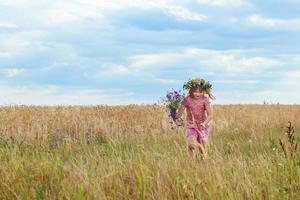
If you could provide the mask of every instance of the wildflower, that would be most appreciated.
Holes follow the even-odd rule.
[[[168,91],[166,97],[167,98],[163,98],[163,102],[166,107],[169,111],[169,117],[171,117],[174,122],[176,118],[177,112],[176,112],[180,105],[184,99],[184,94],[181,94],[181,91],[176,91],[173,89],[172,91]]]
[[[205,93],[209,95],[210,98],[215,99],[215,98],[212,94],[211,92],[212,88],[212,84],[208,81],[207,81],[201,77],[196,77],[198,78],[190,79],[188,82],[184,83],[183,88],[185,90],[189,90],[193,88],[199,88],[204,91],[205,91]]]

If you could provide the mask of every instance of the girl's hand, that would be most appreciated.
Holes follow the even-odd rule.
[[[176,118],[176,119],[175,123],[179,126],[183,126],[184,124],[183,119],[181,118]]]
[[[202,123],[199,125],[205,128],[207,124],[203,122],[204,123]]]

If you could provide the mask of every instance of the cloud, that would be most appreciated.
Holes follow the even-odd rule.
[[[22,104],[33,105],[97,105],[102,104],[119,105],[123,105],[137,103],[142,103],[135,96],[134,92],[118,91],[111,91],[91,89],[69,88],[63,88],[58,86],[52,85],[41,86],[31,85],[20,86],[18,85],[5,85],[1,84],[0,87],[0,92],[2,97],[0,101],[0,104],[5,105],[10,104],[8,105],[14,104],[18,105]]]
[[[65,0],[57,1],[59,0],[50,1],[50,0],[41,2],[25,0],[23,1],[1,1],[0,4],[11,7],[16,7],[22,10],[26,10],[27,17],[32,21],[42,26],[48,26],[59,25],[69,23],[89,23],[99,21],[104,25],[109,18],[114,13],[116,14],[123,10],[154,10],[163,12],[178,19],[196,21],[206,21],[207,16],[198,12],[192,11],[187,7],[185,3],[181,1],[159,0],[121,0],[105,1],[101,0],[87,1],[83,0],[69,1]]]
[[[0,0],[0,5],[6,5],[4,6],[10,5],[14,5],[14,6],[18,5],[22,3],[22,0],[13,0],[15,1],[7,0]]]
[[[195,1],[201,4],[211,5],[216,6],[234,6],[234,7],[238,6],[242,6],[247,4],[247,1],[245,0],[197,0]]]
[[[105,74],[109,75],[116,74],[126,74],[130,73],[130,69],[127,67],[122,65],[118,65],[111,63],[107,64],[104,64],[104,67],[101,68],[101,74],[105,73]]]
[[[297,71],[290,71],[285,73],[285,76],[288,78],[300,78],[300,70],[295,70]]]
[[[139,0],[133,1],[127,0],[124,0],[120,1],[114,1],[119,3],[118,4],[123,6],[123,8],[129,7],[143,9],[151,9],[160,10],[175,17],[179,19],[185,20],[200,21],[204,21],[208,18],[207,17],[206,15],[191,11],[190,9],[183,4],[182,5],[182,1],[178,1],[158,0]]]
[[[283,104],[299,104],[300,100],[300,96],[297,92],[285,90],[281,91],[274,89],[265,89],[261,91],[256,90],[258,91],[249,92],[241,90],[235,91],[230,91],[230,95],[228,92],[217,92],[213,94],[216,98],[215,104],[261,104],[264,102],[276,104],[278,103]]]
[[[167,13],[169,13],[174,16],[180,19],[186,20],[197,21],[203,21],[207,20],[208,17],[205,15],[193,12],[192,12],[188,9],[183,7],[177,6],[165,6],[165,8],[164,8]]]
[[[42,1],[22,0],[0,0],[0,72],[2,76],[1,83],[7,90],[15,91],[14,98],[9,98],[13,103],[22,98],[19,92],[26,96],[26,102],[36,102],[39,98],[45,103],[49,97],[49,102],[77,103],[73,99],[78,95],[86,102],[109,102],[109,98],[115,98],[120,103],[123,96],[112,93],[133,93],[132,97],[126,97],[131,102],[154,101],[161,93],[170,88],[179,88],[184,81],[196,75],[202,75],[213,81],[217,94],[225,90],[224,102],[231,98],[225,95],[234,90],[236,97],[250,97],[245,94],[254,90],[265,91],[276,91],[277,83],[295,89],[296,82],[299,78],[298,66],[299,60],[299,14],[296,6],[289,1],[283,6],[278,3],[269,3],[260,1],[232,0],[113,0],[109,1],[97,0],[92,1],[80,0],[46,0]],[[56,85],[51,89],[46,85]],[[7,86],[11,83],[20,86]],[[41,93],[44,89],[48,94]]]
[[[6,58],[11,56],[12,54],[8,52],[0,52],[0,58],[3,57],[1,58]]]
[[[159,78],[154,76],[152,76],[153,80],[162,84],[168,84],[169,85],[176,84],[180,83],[180,80],[172,79],[163,78]]]
[[[97,7],[95,7],[92,5],[88,3],[78,2],[58,1],[52,6],[52,8],[46,11],[42,14],[40,19],[42,24],[43,22],[45,26],[46,25],[56,25],[66,23],[77,22],[75,23],[84,22],[90,19],[99,21],[104,19],[103,11]]]
[[[38,30],[32,30],[30,31],[22,31],[11,33],[2,33],[2,35],[0,31],[0,48],[4,53],[5,57],[11,57],[13,56],[26,54],[34,49],[35,50],[41,50],[45,48],[39,41],[45,34],[45,32]],[[2,55],[3,57],[3,52]]]
[[[248,72],[258,72],[264,69],[280,66],[281,62],[273,58],[258,56],[247,56],[247,51],[239,50],[231,50],[221,51],[201,49],[192,48],[186,50],[187,53],[198,57],[201,63],[209,67],[218,71],[224,71],[230,73],[241,72],[239,73]]]
[[[155,54],[151,54],[137,55],[129,58],[130,62],[128,66],[128,70],[141,70],[153,68],[158,70],[166,67],[169,68],[175,66],[179,64],[184,65],[185,68],[194,69],[202,69],[206,68],[208,72],[217,72],[236,73],[240,73],[251,72],[253,73],[280,66],[283,64],[281,61],[270,57],[256,56],[247,56],[247,50],[217,50],[194,48],[184,48],[177,51],[163,52]]]
[[[287,90],[269,89],[271,90],[260,91],[255,94],[259,98],[268,102],[272,103],[291,104],[299,104],[300,100],[300,95],[294,90]],[[249,97],[245,96],[247,97],[245,98],[251,98]]]
[[[161,52],[163,53],[149,54],[136,55],[129,58],[130,61],[129,68],[135,70],[140,70],[149,67],[155,67],[155,68],[168,63],[168,62],[172,62],[175,60],[173,59],[178,59],[178,55],[177,53],[167,52]]]
[[[21,68],[22,69],[18,68],[8,68],[3,70],[4,75],[6,75],[8,77],[15,77],[21,75],[24,71],[25,73],[25,69]]]
[[[14,29],[20,27],[18,25],[12,22],[10,22],[0,21],[0,29],[5,28],[12,29],[13,28]]]
[[[256,80],[229,80],[223,79],[225,80],[220,79],[219,80],[215,80],[214,83],[227,84],[256,84],[260,81]]]
[[[263,17],[257,14],[256,15],[252,15],[247,18],[248,21],[252,24],[259,27],[265,28],[269,28],[286,29],[299,29],[300,25],[300,18],[284,19],[273,18],[269,18]]]

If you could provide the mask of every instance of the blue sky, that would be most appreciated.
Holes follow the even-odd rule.
[[[201,76],[213,83],[213,91],[216,98],[215,104],[278,102],[286,104],[300,103],[300,66],[300,1],[296,0],[281,1],[277,0],[262,1],[254,0],[107,0],[0,0],[0,104],[35,104],[48,105],[77,104],[81,105],[102,104],[117,105],[122,104],[154,104],[171,89],[180,89],[189,78]]]

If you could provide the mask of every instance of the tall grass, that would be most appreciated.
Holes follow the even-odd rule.
[[[300,105],[240,105],[214,106],[214,119],[213,128],[209,139],[208,158],[204,161],[199,160],[193,161],[188,159],[184,128],[179,128],[175,133],[168,122],[167,115],[162,107],[157,105],[131,105],[129,106],[106,106],[84,107],[76,106],[60,107],[14,106],[0,107],[0,199],[300,199],[300,169],[299,148],[294,157],[286,157],[278,141],[285,141],[286,137],[285,132],[288,120],[294,125],[295,134],[295,140],[299,142],[300,116]]]

